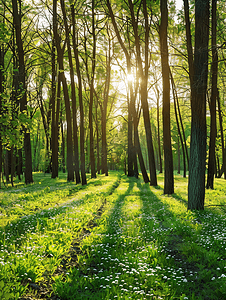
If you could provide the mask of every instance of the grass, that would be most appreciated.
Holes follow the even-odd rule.
[[[0,195],[1,222],[0,243],[0,299],[50,299],[108,299],[226,299],[226,225],[225,206],[212,206],[226,204],[225,197],[226,188],[224,179],[216,179],[215,190],[206,190],[206,207],[204,212],[187,212],[187,180],[175,174],[175,194],[171,196],[163,195],[163,175],[158,175],[158,187],[152,187],[134,178],[128,178],[120,173],[111,172],[109,177],[100,176],[96,179],[89,180],[86,187],[72,183],[67,183],[63,174],[57,179],[53,180],[41,174],[35,174],[35,184],[28,186],[19,185],[14,188],[3,189]]]

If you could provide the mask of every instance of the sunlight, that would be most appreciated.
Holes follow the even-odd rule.
[[[128,83],[136,81],[135,80],[135,79],[133,75],[134,74],[127,74],[127,79]]]

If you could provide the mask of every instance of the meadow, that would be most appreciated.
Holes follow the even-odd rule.
[[[187,179],[175,174],[175,193],[171,196],[163,195],[163,175],[158,175],[158,187],[151,187],[140,179],[130,178],[119,172],[110,172],[109,176],[98,175],[98,179],[89,179],[86,187],[66,182],[66,175],[61,173],[58,179],[51,179],[49,174],[34,173],[34,184],[26,185],[15,181],[15,187],[3,187],[0,191],[0,299],[63,299],[73,300],[80,299],[182,299],[206,300],[211,299],[226,299],[226,183],[224,179],[215,179],[215,190],[206,190],[205,211],[187,211]]]

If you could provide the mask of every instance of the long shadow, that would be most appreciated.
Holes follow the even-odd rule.
[[[163,203],[160,198],[149,189],[144,192],[144,186],[138,181],[137,185],[141,191],[141,200],[143,195],[150,195],[149,200],[143,198],[143,210],[142,217],[150,210],[150,205],[152,208],[151,213],[155,219],[157,219],[159,223],[159,229],[166,233],[162,235],[164,239],[162,239],[158,236],[154,236],[162,251],[159,255],[159,260],[163,268],[166,266],[180,269],[181,272],[185,279],[186,283],[180,282],[180,287],[179,284],[175,291],[178,297],[180,293],[183,293],[183,286],[187,288],[189,285],[190,295],[194,294],[198,299],[213,299],[208,297],[208,291],[206,293],[204,292],[208,284],[205,281],[205,275],[203,273],[205,269],[210,268],[207,261],[204,261],[203,255],[200,251],[201,247],[197,246],[197,248],[191,244],[189,246],[189,240],[192,240],[192,225],[189,221],[178,218],[171,212],[169,204]],[[182,250],[185,245],[191,247],[191,252],[194,248],[194,255],[197,255],[197,260],[188,260],[188,257],[184,255]],[[142,234],[147,241],[150,239],[148,235],[152,238],[154,237],[153,232],[146,232]],[[218,288],[214,286],[209,278],[210,283],[212,284],[209,292],[212,293],[214,289],[217,290]],[[177,228],[171,227],[171,223],[177,224]],[[215,265],[214,269],[212,271],[212,275],[216,275]],[[172,195],[172,198],[178,200],[178,196]],[[166,259],[167,256],[172,258],[167,260]],[[143,222],[148,222],[144,218]],[[190,230],[186,229],[190,226]],[[197,212],[197,217],[200,215]]]
[[[118,222],[122,222],[123,218],[122,208],[124,204],[125,197],[129,195],[133,189],[135,181],[130,181],[128,188],[122,195],[121,193],[114,202],[114,206],[111,211],[110,215],[108,219],[106,228],[104,233],[102,233],[101,243],[96,245],[91,257],[89,259],[90,251],[88,248],[83,249],[81,245],[82,250],[78,250],[78,245],[76,245],[78,253],[84,257],[88,258],[88,262],[84,265],[77,263],[74,267],[70,276],[71,278],[68,282],[65,279],[65,283],[60,284],[60,291],[63,299],[108,299],[104,289],[100,287],[103,279],[97,278],[95,282],[89,283],[87,289],[84,289],[84,282],[81,282],[81,278],[85,278],[88,276],[96,276],[101,273],[103,278],[111,269],[112,276],[117,276],[119,270],[115,269],[116,260],[119,261],[119,257],[123,255],[123,247],[119,248],[115,248],[119,239],[123,239],[122,230]],[[107,255],[109,248],[111,251],[110,260],[102,260],[103,257]],[[106,248],[102,249],[104,244]],[[73,281],[73,285],[69,283]]]
[[[76,205],[76,207],[83,205],[91,195],[95,193],[95,192],[84,195],[81,199],[76,199],[69,202],[71,203],[59,205],[58,207],[52,207],[44,209],[34,212],[27,216],[27,215],[22,216],[14,220],[10,223],[3,227],[0,227],[0,242],[3,244],[5,237],[8,236],[14,241],[16,234],[17,240],[17,248],[21,245],[26,238],[28,229],[26,224],[30,224],[29,230],[29,234],[37,232],[37,229],[40,233],[44,232],[46,226],[49,219],[58,216],[63,215],[68,209],[68,208],[72,207]],[[101,180],[96,181],[92,182],[86,186],[75,186],[73,194],[75,197],[77,192],[84,189],[85,190],[92,185],[97,185],[95,184]],[[113,191],[110,190],[108,194],[108,191],[101,193],[103,198]],[[112,184],[112,189],[114,189],[116,185]],[[39,229],[38,230],[37,225],[39,225]]]

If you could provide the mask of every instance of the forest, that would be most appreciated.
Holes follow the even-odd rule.
[[[225,269],[226,225],[225,210],[226,202],[226,116],[225,112],[226,22],[226,3],[222,0],[20,0],[0,0],[0,299],[18,299],[22,300],[41,299],[186,299],[226,299],[226,273]]]
[[[164,172],[164,194],[173,194],[174,190],[173,172],[177,169],[185,178],[189,173],[188,200],[188,209],[204,209],[205,188],[214,188],[214,177],[225,176],[224,100],[225,36],[225,1],[184,2],[180,10],[177,10],[174,2],[160,1],[83,1],[35,1],[31,2],[1,0],[1,42],[0,95],[1,123],[0,170],[5,177],[4,181],[13,185],[14,177],[24,175],[26,185],[33,182],[32,172],[40,171],[52,174],[52,178],[57,178],[59,169],[67,173],[67,180],[87,185],[87,172],[94,178],[100,173],[108,175],[108,169],[123,169],[127,175],[137,177],[141,171],[144,182],[150,182],[151,186],[158,186],[156,174]]]

